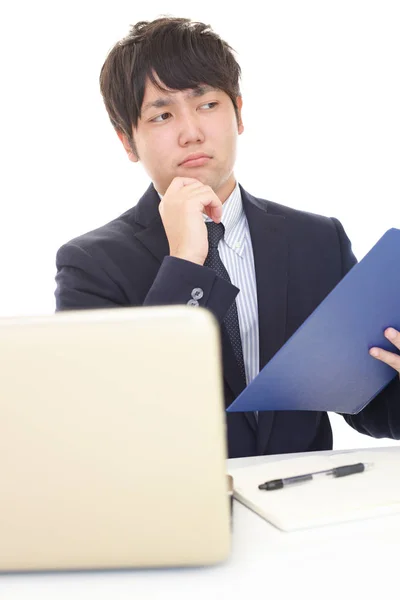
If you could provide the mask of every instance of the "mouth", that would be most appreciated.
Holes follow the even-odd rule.
[[[187,160],[180,164],[181,167],[184,167],[189,168],[202,166],[206,164],[207,164],[207,162],[211,160],[211,158],[207,156],[202,156],[200,157]]]

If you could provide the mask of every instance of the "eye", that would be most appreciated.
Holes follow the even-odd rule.
[[[152,119],[151,118],[151,122],[161,122],[167,120],[165,119],[161,119],[161,121],[157,120],[160,119],[162,117],[166,116],[164,115],[168,115],[171,113],[164,113],[160,115]]]
[[[158,123],[163,122],[167,120],[168,119],[162,117],[166,117],[164,116],[169,115],[172,113],[165,112],[150,120],[150,122]],[[204,104],[199,108],[202,108],[210,105],[211,109],[219,103],[214,101],[213,101]]]

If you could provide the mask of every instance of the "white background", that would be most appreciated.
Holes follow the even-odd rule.
[[[55,252],[63,242],[109,221],[136,203],[150,182],[141,166],[130,163],[110,124],[99,91],[98,78],[102,64],[114,43],[128,33],[129,24],[167,14],[205,21],[234,48],[243,71],[242,81],[244,133],[240,138],[236,177],[251,194],[301,209],[339,218],[353,243],[354,252],[359,260],[389,227],[400,227],[400,110],[400,16],[397,0],[274,1],[218,2],[180,2],[176,0],[139,2],[121,0],[52,2],[28,0],[0,5],[1,106],[0,249],[1,281],[0,316],[52,313],[54,309]],[[336,415],[332,417],[336,448],[390,444],[357,434]]]

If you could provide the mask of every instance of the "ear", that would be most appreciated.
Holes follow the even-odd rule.
[[[242,96],[238,96],[237,98],[238,116],[238,131],[239,135],[243,133],[244,129],[244,126],[242,120],[242,111],[243,101]]]
[[[118,137],[123,145],[126,152],[128,156],[129,160],[135,163],[139,160],[135,153],[133,152],[127,137],[125,134],[119,131],[116,131]]]

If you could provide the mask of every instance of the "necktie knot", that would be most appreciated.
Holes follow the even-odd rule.
[[[225,228],[222,223],[215,223],[214,221],[210,221],[206,223],[208,234],[208,240],[210,248],[217,248],[220,240],[224,237]]]

